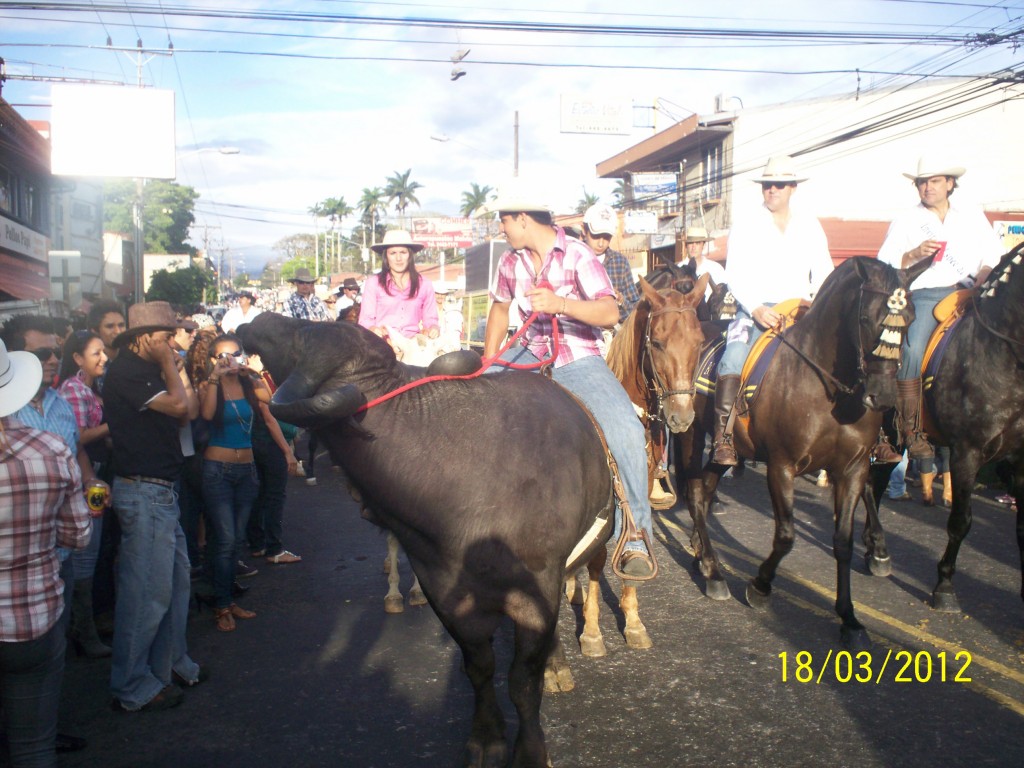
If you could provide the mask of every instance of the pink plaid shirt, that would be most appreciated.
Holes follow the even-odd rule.
[[[3,421],[5,437],[0,438],[0,540],[0,642],[22,642],[41,637],[56,623],[63,609],[63,583],[60,577],[56,546],[79,549],[88,544],[92,531],[92,523],[82,490],[81,476],[75,457],[57,435],[18,425],[12,418]]]
[[[526,251],[507,250],[501,258],[490,294],[492,301],[509,304],[515,297],[521,320],[524,324],[533,312],[525,292],[544,280],[552,285],[557,296],[575,300],[593,300],[606,296],[615,297],[615,292],[604,268],[590,248],[580,241],[566,236],[562,228],[556,227],[556,243],[545,258],[539,275],[535,275],[531,258]],[[597,342],[602,338],[601,329],[564,316],[557,316],[560,337],[558,354],[554,364],[556,368],[590,355],[601,355]],[[551,356],[552,315],[540,314],[523,335],[523,343],[538,359],[545,360]]]
[[[86,429],[100,426],[103,422],[103,409],[101,400],[98,396],[80,377],[81,371],[79,373],[66,379],[59,387],[58,394],[71,405],[80,432]]]

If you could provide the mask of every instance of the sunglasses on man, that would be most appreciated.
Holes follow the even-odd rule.
[[[798,185],[794,182],[763,182],[761,186],[763,191],[767,191],[774,188],[780,190],[789,187],[795,187]]]
[[[60,359],[59,349],[51,347],[44,347],[31,350],[31,353],[39,359],[41,363],[46,363],[53,357]]]

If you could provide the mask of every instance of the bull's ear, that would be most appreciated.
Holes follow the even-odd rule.
[[[303,427],[322,426],[329,422],[344,419],[354,414],[367,401],[357,386],[350,384],[345,384],[339,387],[303,398],[288,399],[289,389],[284,385],[276,392],[269,406],[272,414],[277,418],[293,425]]]

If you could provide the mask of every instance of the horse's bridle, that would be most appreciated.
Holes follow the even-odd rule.
[[[650,360],[653,382],[647,379],[648,393],[653,392],[657,400],[657,408],[654,414],[649,414],[660,419],[663,412],[663,403],[665,399],[678,395],[694,395],[696,391],[692,376],[688,387],[680,389],[668,389],[665,385],[654,362],[651,334],[651,327],[653,318],[663,314],[689,312],[697,314],[696,308],[690,307],[668,307],[650,312],[647,318],[644,337],[644,356]],[[643,358],[640,365],[643,367]]]

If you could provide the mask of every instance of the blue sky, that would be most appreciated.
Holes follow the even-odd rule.
[[[727,105],[748,107],[854,91],[859,67],[861,89],[909,81],[919,75],[986,74],[1021,62],[1009,44],[966,45],[973,36],[1021,29],[1024,2],[985,3],[975,0],[848,0],[775,2],[633,0],[550,3],[533,0],[513,4],[492,0],[452,0],[448,3],[311,1],[296,2],[127,0],[121,4],[95,4],[90,12],[20,10],[0,1],[0,52],[11,78],[2,93],[26,118],[47,120],[51,83],[15,79],[27,75],[136,82],[136,67],[131,57],[105,47],[108,34],[115,47],[164,49],[173,41],[174,56],[154,56],[143,68],[144,84],[176,91],[176,142],[181,151],[177,180],[200,190],[197,218],[212,239],[255,263],[265,261],[280,237],[314,229],[307,208],[328,196],[341,196],[354,205],[364,187],[383,186],[388,175],[411,168],[422,210],[454,215],[470,182],[497,187],[512,174],[513,116],[518,110],[520,174],[541,182],[557,211],[571,210],[587,189],[612,203],[613,182],[597,179],[594,165],[694,112],[711,113],[716,93],[729,97]],[[631,99],[637,108],[631,135],[606,136],[560,133],[559,98],[570,93]],[[729,30],[837,34],[834,39],[727,36]],[[640,33],[636,28],[713,30],[724,34],[665,37]],[[450,55],[468,48],[461,79],[452,82]],[[523,29],[522,24],[583,26],[575,33]],[[197,147],[240,147],[241,154],[186,153]],[[419,26],[414,19],[457,22],[438,26]],[[469,28],[476,23],[501,22],[492,29]]]

